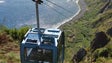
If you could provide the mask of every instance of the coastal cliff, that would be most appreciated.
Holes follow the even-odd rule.
[[[66,41],[66,42],[65,63],[71,63],[69,62],[74,63],[112,63],[112,52],[111,54],[112,50],[112,46],[111,48],[112,42],[112,0],[85,0],[86,6],[87,4],[86,11],[83,16],[79,17],[77,20],[73,20],[73,21],[66,24],[61,27],[59,27],[65,31]],[[84,50],[81,50],[82,49]]]
[[[70,21],[66,23],[61,26],[60,25],[60,29],[64,30],[65,34],[65,56],[64,63],[112,63],[112,44],[112,0],[80,0],[79,5],[80,3],[81,11],[76,17],[75,17]],[[26,32],[29,28],[30,27],[25,27],[18,29],[9,29],[3,26],[0,26],[0,59],[0,63],[20,63],[19,46],[20,43],[19,43],[22,39],[22,38]]]

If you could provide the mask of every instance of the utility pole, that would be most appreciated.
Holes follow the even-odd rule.
[[[40,33],[40,26],[39,19],[39,15],[38,4],[40,4],[44,2],[41,0],[31,0],[35,2],[36,8],[36,17],[37,23],[37,27]]]

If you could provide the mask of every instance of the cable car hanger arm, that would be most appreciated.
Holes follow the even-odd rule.
[[[31,0],[39,4],[43,3],[43,1],[41,0]]]

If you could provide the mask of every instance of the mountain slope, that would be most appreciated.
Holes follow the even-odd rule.
[[[77,20],[69,22],[71,23],[66,24],[61,27],[59,27],[65,31],[65,37],[66,41],[65,48],[65,58],[64,63],[71,63],[75,62],[86,63],[92,63],[90,62],[97,63],[112,63],[112,44],[112,0],[85,0],[85,1],[87,5],[86,11],[82,17]],[[18,41],[20,41],[28,29],[29,28],[18,29],[20,30],[14,29],[11,30],[3,28],[2,32],[0,29],[0,32],[0,63],[20,63],[19,52],[19,46]],[[11,49],[13,50],[10,50]]]
[[[65,63],[67,63],[72,62],[72,60],[75,53],[76,57],[78,57],[77,54],[77,50],[78,52],[80,48],[84,48],[87,52],[86,56],[82,59],[84,60],[80,62],[85,63],[83,62],[88,63],[89,63],[93,61],[94,62],[102,63],[104,61],[102,60],[109,62],[107,63],[111,63],[112,61],[110,58],[112,57],[111,54],[112,56],[112,46],[111,48],[112,42],[112,1],[110,0],[85,0],[86,4],[87,4],[87,8],[85,13],[83,17],[75,21],[73,21],[67,24],[62,26],[61,29],[63,29],[65,31],[66,39],[66,46],[65,59]],[[92,47],[97,47],[93,51]],[[98,55],[97,56],[96,54],[97,58],[94,57],[97,52]],[[108,40],[106,42],[106,37]],[[106,43],[104,43],[104,41],[105,40]],[[104,57],[103,54],[104,54],[105,54]],[[106,36],[104,37],[101,36]],[[105,55],[107,56],[106,58]],[[103,40],[101,39],[105,39]]]

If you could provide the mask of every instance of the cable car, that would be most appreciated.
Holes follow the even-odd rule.
[[[40,28],[40,30],[37,29],[39,28],[31,28],[33,29],[29,29],[29,30],[25,35],[23,41],[21,43],[20,47],[20,51],[21,63],[63,63],[64,57],[64,32],[59,29],[48,29]]]

